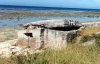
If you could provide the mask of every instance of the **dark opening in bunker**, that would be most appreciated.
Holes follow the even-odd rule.
[[[33,37],[33,34],[31,33],[24,33],[25,35],[29,37]]]
[[[66,27],[53,27],[48,29],[54,30],[65,31],[77,30],[81,27],[79,26],[70,26]]]

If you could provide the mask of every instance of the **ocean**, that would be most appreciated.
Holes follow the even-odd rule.
[[[98,21],[100,21],[100,9],[91,9],[75,8],[68,8],[52,7],[45,7],[29,6],[20,6],[4,5],[0,5],[0,28],[5,27],[14,26],[18,26],[19,28],[19,24],[26,24],[26,23],[39,21],[46,20],[66,20],[64,19],[69,20],[76,20],[82,22]]]
[[[79,8],[67,8],[55,7],[45,7],[33,6],[20,6],[8,5],[0,5],[0,9],[3,10],[65,10],[72,11],[76,11],[80,12],[78,11],[87,12],[100,12],[100,9],[91,9]]]

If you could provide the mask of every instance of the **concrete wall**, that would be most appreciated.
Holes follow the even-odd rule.
[[[22,30],[18,32],[18,40],[17,45],[23,47],[28,47],[28,46],[32,48],[33,49],[38,49],[50,47],[51,48],[62,48],[67,46],[67,43],[77,36],[77,30],[69,31],[61,31],[46,29],[36,29],[32,30],[28,30],[28,32],[26,30]],[[26,36],[25,33],[31,33],[32,33],[32,37]]]

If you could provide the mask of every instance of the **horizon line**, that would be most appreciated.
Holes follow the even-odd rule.
[[[60,8],[65,9],[69,8],[72,9],[70,8],[77,9],[92,9],[97,10],[99,9],[91,8],[81,8],[69,7],[55,7],[43,6],[32,6],[20,5],[0,5],[1,6],[10,6],[23,7],[43,7],[47,8],[45,7],[50,8]]]

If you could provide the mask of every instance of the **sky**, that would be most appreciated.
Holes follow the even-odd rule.
[[[38,6],[51,7],[59,7],[72,8],[87,8],[100,9],[100,0],[0,0],[0,5],[15,5],[28,6]]]

